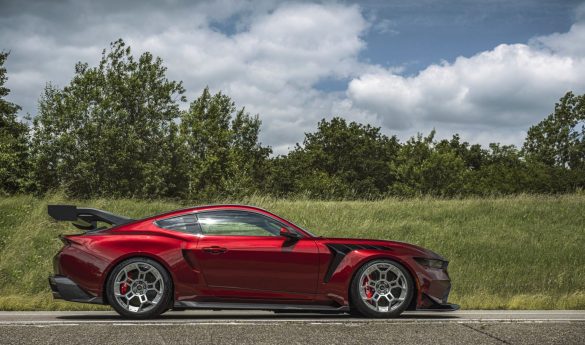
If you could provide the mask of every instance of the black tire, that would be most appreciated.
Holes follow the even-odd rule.
[[[144,319],[155,318],[167,311],[172,304],[172,296],[173,286],[171,277],[165,268],[160,264],[152,259],[140,257],[135,257],[120,262],[111,272],[106,283],[105,289],[108,302],[117,313],[126,318],[137,319]],[[145,264],[151,266],[158,271],[163,282],[161,294],[160,298],[156,304],[149,304],[153,307],[144,311],[131,311],[124,306],[115,296],[114,290],[116,278],[121,271],[130,264]],[[130,300],[127,305],[131,305]]]
[[[370,318],[394,318],[399,316],[409,306],[414,294],[415,286],[411,275],[408,270],[398,263],[391,260],[383,259],[381,260],[376,260],[365,263],[356,273],[353,278],[350,286],[351,312],[352,315],[358,314]],[[406,295],[403,301],[393,309],[383,312],[374,310],[366,304],[367,302],[362,299],[360,292],[361,287],[360,280],[363,274],[367,269],[376,264],[380,264],[391,265],[398,269],[404,276],[406,283]]]

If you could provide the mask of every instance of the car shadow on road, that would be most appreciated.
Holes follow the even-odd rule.
[[[282,320],[308,320],[312,321],[327,320],[352,321],[366,321],[372,319],[356,317],[346,314],[313,314],[301,313],[297,314],[289,313],[261,314],[237,314],[223,313],[215,315],[211,313],[200,314],[192,313],[183,314],[174,312],[169,314],[164,314],[155,319],[149,320],[158,322],[182,320],[188,321],[193,320],[201,321],[208,320],[227,320],[234,321],[257,320],[275,321]],[[55,317],[61,320],[113,321],[118,320],[129,320],[115,314],[89,314],[63,315]],[[396,319],[386,319],[389,320],[418,320],[416,319],[426,320],[458,319],[457,316],[445,314],[426,314],[422,315],[410,314],[402,315]],[[139,320],[142,321],[150,321],[148,320]]]

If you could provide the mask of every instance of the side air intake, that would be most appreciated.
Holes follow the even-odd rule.
[[[325,283],[329,282],[333,274],[345,256],[352,251],[363,249],[372,250],[376,250],[391,251],[392,249],[388,247],[380,245],[354,244],[327,244],[327,246],[333,255],[333,257],[330,263],[327,271],[324,278]]]

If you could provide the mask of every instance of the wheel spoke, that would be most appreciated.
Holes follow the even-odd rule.
[[[147,284],[147,291],[153,291],[160,292],[160,291],[156,286],[156,281],[155,283],[149,284]]]

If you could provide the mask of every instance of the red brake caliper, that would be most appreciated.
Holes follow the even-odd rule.
[[[124,295],[127,293],[128,289],[128,285],[124,282],[120,285],[120,292],[123,296]]]
[[[363,284],[367,298],[371,298],[373,295],[373,288],[368,285],[369,279],[366,275],[364,278]]]

